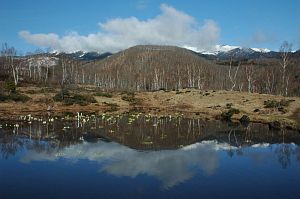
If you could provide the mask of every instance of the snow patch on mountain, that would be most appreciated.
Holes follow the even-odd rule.
[[[272,51],[266,48],[250,48],[256,52],[267,53]]]
[[[244,51],[248,51],[249,53],[254,52],[266,53],[270,52],[270,50],[266,48],[245,48],[240,46],[222,45],[215,45],[212,49],[208,50],[200,49],[196,47],[188,46],[184,46],[182,47],[192,51],[203,54],[208,55],[216,55],[220,53],[225,53],[231,51],[235,49],[243,50]]]

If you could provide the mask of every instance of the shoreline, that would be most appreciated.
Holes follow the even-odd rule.
[[[98,115],[104,113],[111,115],[119,115],[129,113],[137,113],[150,114],[154,116],[175,116],[179,114],[186,118],[217,120],[223,119],[219,116],[228,110],[229,105],[240,111],[232,116],[232,121],[238,121],[244,115],[248,116],[250,122],[268,124],[279,122],[281,128],[300,129],[300,97],[286,97],[262,94],[231,91],[202,91],[195,89],[183,89],[178,91],[134,92],[134,99],[138,99],[140,103],[134,104],[123,99],[124,94],[120,92],[111,92],[112,97],[94,96],[96,103],[92,103],[88,105],[82,106],[78,104],[67,106],[60,102],[54,102],[52,99],[57,92],[47,93],[40,93],[28,94],[28,90],[36,90],[41,88],[35,87],[34,88],[20,87],[20,92],[27,95],[31,98],[28,102],[0,102],[0,120],[17,120],[22,116],[30,114],[37,117],[48,117],[47,108],[51,103],[53,116],[75,115],[79,112]],[[272,108],[266,108],[264,104],[265,100],[282,100],[285,99],[292,100],[285,113],[279,111]],[[80,93],[91,94],[96,91],[79,91]],[[113,104],[117,109],[111,109]]]

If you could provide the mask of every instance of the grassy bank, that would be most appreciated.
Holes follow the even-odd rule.
[[[63,97],[60,90],[55,89],[32,87],[22,87],[17,90],[21,94],[28,97],[27,101],[4,100],[0,102],[0,119],[12,120],[17,119],[22,115],[29,114],[40,116],[47,116],[47,107],[52,106],[51,110],[54,115],[58,115],[66,113],[87,112],[98,114],[106,112],[110,114],[119,114],[131,112],[142,112],[147,114],[160,115],[175,115],[182,114],[186,117],[195,118],[238,120],[245,115],[252,122],[270,123],[279,122],[282,127],[300,128],[300,97],[286,97],[254,93],[223,91],[202,91],[194,89],[184,89],[176,91],[136,92],[137,93],[127,92],[108,92],[100,91],[95,88],[84,88],[69,90]]]

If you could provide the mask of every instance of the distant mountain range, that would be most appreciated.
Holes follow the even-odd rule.
[[[216,45],[215,49],[210,51],[198,50],[196,48],[185,46],[183,47],[185,48],[191,51],[192,51],[201,57],[211,60],[228,60],[232,58],[236,60],[254,59],[267,58],[273,58],[277,59],[280,58],[280,52],[271,51],[271,50],[264,48],[249,48],[236,46],[222,45]],[[66,54],[76,59],[87,61],[101,60],[114,54],[109,52],[104,53],[92,52],[87,52],[77,51],[79,52],[67,53]],[[292,53],[294,57],[295,56],[300,58],[300,50],[297,51]],[[50,54],[54,55],[58,55],[62,53],[54,53],[56,52]]]

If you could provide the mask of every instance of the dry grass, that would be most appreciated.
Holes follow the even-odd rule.
[[[181,113],[188,117],[200,117],[215,118],[228,109],[228,104],[232,104],[232,107],[238,109],[241,113],[233,115],[233,119],[240,119],[244,114],[250,117],[251,121],[267,123],[273,121],[279,121],[288,126],[300,125],[300,97],[291,97],[285,98],[281,96],[277,96],[264,94],[224,91],[202,91],[194,89],[183,89],[178,92],[174,91],[167,92],[163,91],[151,92],[143,92],[135,93],[135,97],[142,103],[137,106],[145,112],[160,115],[171,115]],[[122,99],[123,94],[115,92],[111,98],[103,96],[95,96],[97,103],[84,106],[75,105],[69,106],[65,106],[61,103],[53,102],[52,98],[56,92],[46,93],[39,92],[34,94],[26,94],[33,99],[25,103],[20,103],[10,102],[0,103],[0,118],[5,119],[9,117],[14,118],[25,113],[30,114],[28,113],[44,114],[49,104],[53,105],[53,109],[56,113],[65,112],[75,112],[79,111],[102,112],[107,108],[104,104],[118,104],[119,110],[115,112],[118,114],[131,110],[133,106],[128,102]],[[288,111],[284,114],[276,109],[269,108],[265,108],[264,101],[271,100],[275,100],[279,101],[283,99],[294,100],[286,109]],[[39,90],[42,88],[29,87],[31,88],[19,88],[19,91],[25,93],[34,90]],[[90,94],[94,91],[81,91],[82,94]],[[255,109],[260,110],[255,113]]]

